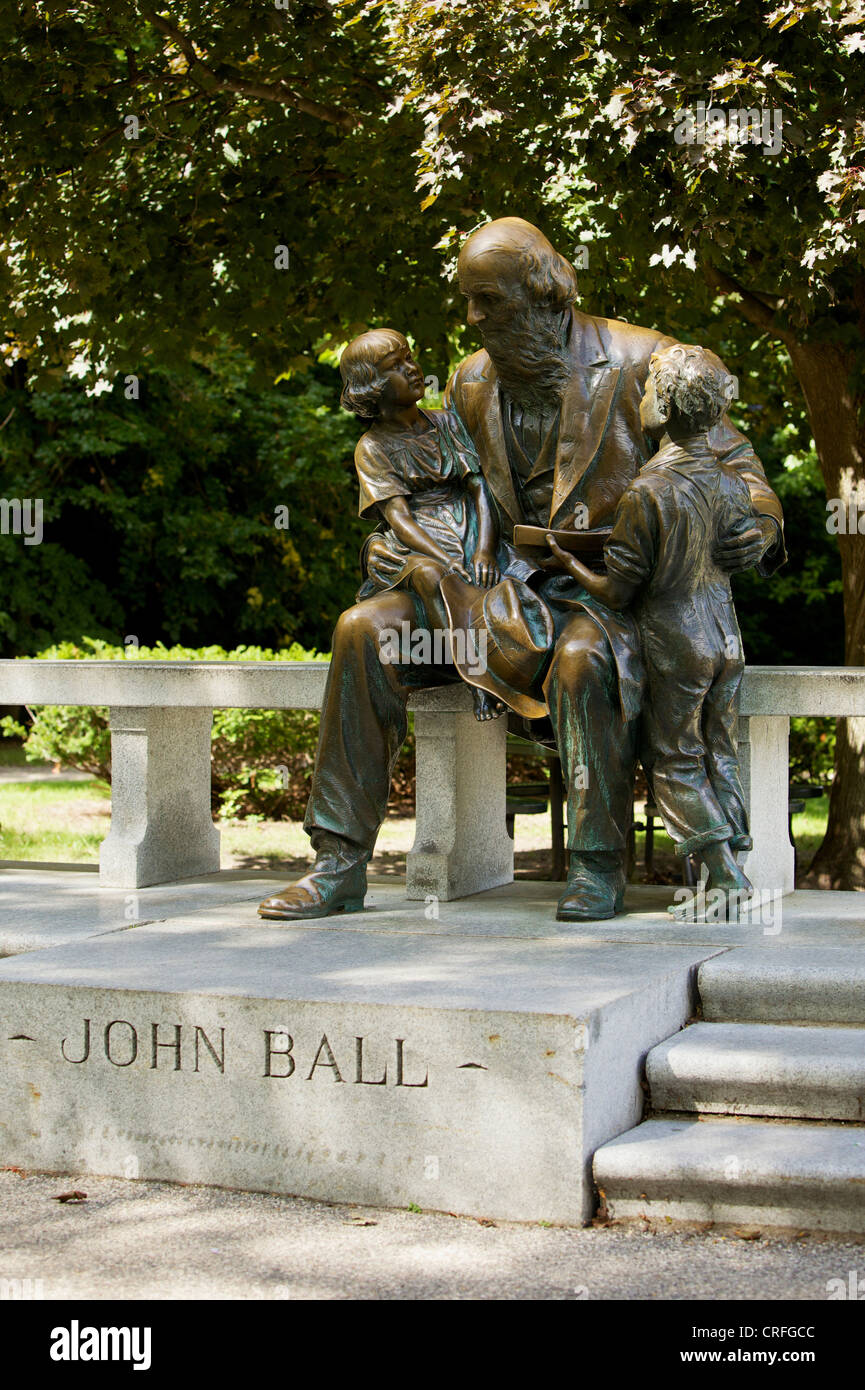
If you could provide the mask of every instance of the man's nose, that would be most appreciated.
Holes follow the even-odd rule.
[[[467,322],[469,326],[476,326],[483,321],[485,316],[477,303],[473,298],[469,298],[467,310]]]

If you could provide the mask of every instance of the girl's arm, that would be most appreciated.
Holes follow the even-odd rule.
[[[401,496],[396,496],[379,505],[388,524],[399,540],[411,550],[430,557],[444,566],[445,570],[454,570],[467,579],[471,578],[463,566],[457,564],[413,518],[405,498]]]
[[[498,525],[488,488],[481,474],[471,474],[466,481],[467,489],[475,504],[478,520],[478,542],[473,558],[474,577],[477,584],[483,587],[488,587],[497,583],[501,577],[495,558],[498,539]]]
[[[589,570],[572,554],[562,549],[549,532],[546,537],[548,545],[560,564],[579,582],[590,596],[604,603],[612,609],[619,610],[626,608],[641,585],[609,575],[599,575]]]

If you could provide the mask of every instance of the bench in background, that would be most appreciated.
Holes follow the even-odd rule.
[[[215,872],[219,869],[219,838],[210,810],[210,737],[213,708],[238,707],[320,709],[329,666],[322,662],[160,662],[133,658],[111,661],[0,660],[0,705],[109,706],[112,747],[112,825],[100,853],[100,882],[107,887],[137,888]],[[506,719],[479,723],[474,719],[470,692],[460,684],[413,692],[408,704],[415,716],[417,792],[416,839],[407,857],[406,891],[409,899],[457,899],[513,880],[513,844],[506,827]],[[865,715],[865,668],[747,667],[740,701],[739,752],[755,847],[743,864],[756,889],[787,893],[794,887],[794,853],[788,833],[788,740],[790,716]]]

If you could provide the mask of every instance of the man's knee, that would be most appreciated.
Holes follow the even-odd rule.
[[[605,634],[589,619],[586,623],[571,626],[561,637],[555,648],[548,677],[569,688],[596,684],[609,685],[613,671],[613,657]]]
[[[371,621],[372,616],[366,603],[359,603],[344,611],[337,621],[333,636],[333,650],[348,645],[352,645],[362,640],[377,630],[377,625]]]
[[[414,609],[407,595],[390,593],[379,599],[375,598],[363,601],[344,611],[340,616],[335,627],[333,637],[333,649],[334,653],[372,641],[377,646],[388,640],[391,629],[399,632],[400,624],[403,620],[413,621]]]

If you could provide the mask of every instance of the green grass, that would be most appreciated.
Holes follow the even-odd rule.
[[[793,831],[797,851],[798,871],[802,873],[806,872],[825,834],[828,816],[828,795],[806,802],[806,809],[799,815],[793,816]]]
[[[95,862],[98,858],[99,846],[108,831],[110,818],[110,788],[100,781],[65,781],[59,778],[50,782],[0,782],[0,858],[8,860],[31,860],[55,862]]]

